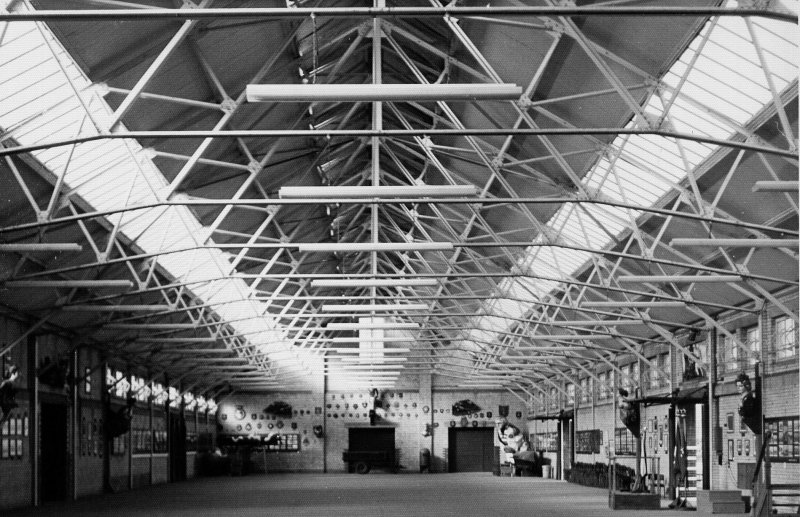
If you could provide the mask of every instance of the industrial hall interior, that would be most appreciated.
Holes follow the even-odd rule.
[[[4,515],[613,515],[632,508],[641,517],[691,511],[732,515],[800,514],[798,127],[798,0],[0,0],[0,512]]]

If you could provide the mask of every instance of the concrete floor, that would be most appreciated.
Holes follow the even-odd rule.
[[[460,474],[392,474],[375,472],[362,476],[351,474],[275,474],[240,477],[204,478],[181,483],[153,486],[131,492],[94,497],[64,504],[48,504],[41,508],[4,512],[4,517],[43,516],[193,516],[432,516],[487,516],[498,517],[517,516],[536,517],[629,515],[633,517],[667,516],[686,516],[687,512],[663,509],[659,511],[615,511],[608,509],[606,491],[553,480],[534,478],[495,477],[488,473]]]

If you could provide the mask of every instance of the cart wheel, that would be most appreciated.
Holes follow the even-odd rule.
[[[371,467],[368,463],[362,462],[357,462],[355,465],[355,472],[359,474],[366,474],[370,472]]]

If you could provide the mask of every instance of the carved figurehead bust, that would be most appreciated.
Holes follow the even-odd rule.
[[[619,399],[619,415],[622,422],[631,432],[636,438],[640,438],[640,412],[638,403],[634,402],[634,398],[628,391],[621,387],[618,391],[620,396]]]
[[[737,390],[741,397],[738,410],[740,416],[745,425],[755,434],[761,434],[761,411],[760,402],[753,388],[750,380],[747,374],[743,372],[736,377],[736,384]]]

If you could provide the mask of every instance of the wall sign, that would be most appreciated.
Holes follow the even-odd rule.
[[[768,453],[772,462],[796,463],[800,462],[800,418],[796,416],[791,417],[782,417],[765,419],[766,429],[772,433],[768,449]]]
[[[576,440],[575,447],[575,452],[584,454],[595,453],[599,453],[603,439],[603,434],[601,430],[596,429],[592,430],[577,431],[575,436]]]

